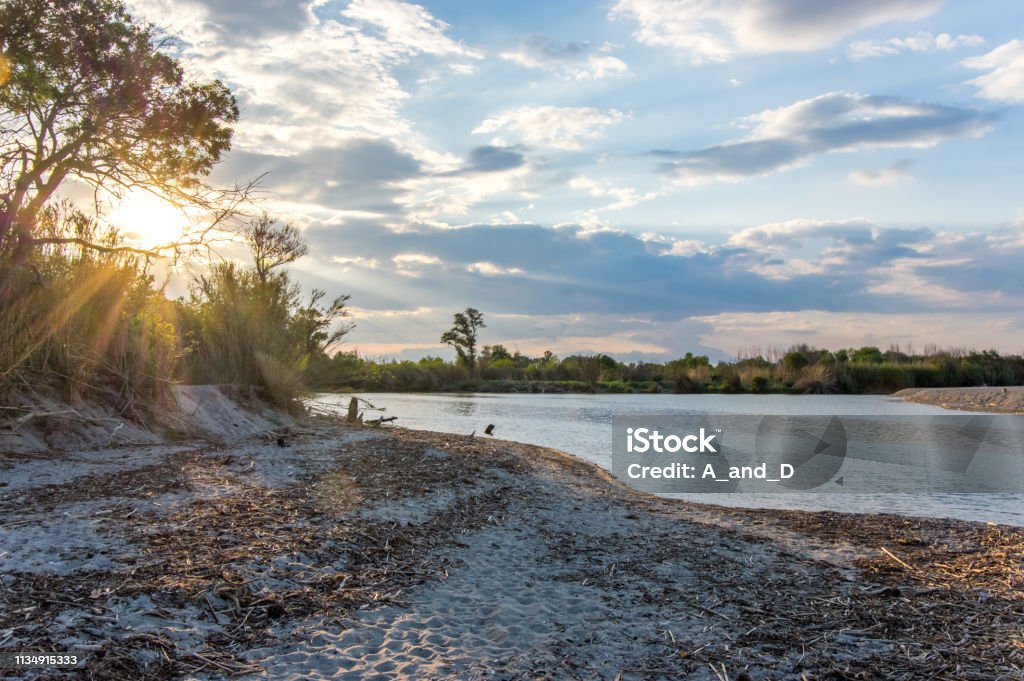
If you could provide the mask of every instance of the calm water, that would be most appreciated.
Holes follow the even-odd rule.
[[[711,413],[820,415],[950,415],[948,410],[882,396],[688,395],[404,394],[386,393],[363,393],[358,396],[383,409],[383,416],[399,416],[397,424],[408,428],[466,434],[476,431],[479,436],[490,422],[496,425],[495,437],[560,449],[611,469],[612,415],[642,413],[646,414]],[[997,522],[1024,526],[1024,494],[945,494],[902,492],[882,494],[822,493],[780,494],[697,494],[672,496],[728,506],[864,512],[885,512]],[[326,393],[315,398],[322,405],[337,405],[343,411],[351,396]],[[366,410],[366,418],[375,418],[380,413]]]

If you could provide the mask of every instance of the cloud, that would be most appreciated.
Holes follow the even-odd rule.
[[[492,172],[517,168],[526,164],[526,158],[521,151],[513,147],[488,146],[474,147],[470,152],[466,170],[474,172]]]
[[[147,14],[173,15],[170,21],[162,21],[161,26],[179,28],[190,25],[191,30],[214,35],[221,41],[235,43],[276,34],[294,34],[316,23],[313,7],[318,4],[318,0],[281,0],[252,2],[247,0],[130,0],[130,6]]]
[[[366,310],[417,311],[362,320],[350,344],[383,352],[437,353],[435,339],[450,323],[451,313],[471,305],[485,312],[488,320],[488,342],[516,342],[524,352],[587,350],[654,356],[656,346],[672,357],[687,351],[715,349],[719,356],[756,343],[818,342],[831,346],[855,344],[874,333],[885,343],[907,340],[969,345],[984,337],[986,344],[1017,351],[1010,330],[996,330],[999,320],[1024,319],[1024,281],[1019,276],[1019,263],[1024,254],[1024,232],[1019,224],[970,234],[888,227],[866,218],[816,219],[808,218],[751,226],[715,244],[684,237],[588,230],[580,226],[544,227],[528,224],[498,225],[476,224],[453,230],[417,228],[397,233],[372,220],[313,225],[305,232],[312,246],[312,256],[299,262],[294,274],[306,286],[350,292],[356,304]],[[993,335],[955,331],[956,326],[976,321]],[[924,329],[910,328],[914,320],[941,320]],[[343,260],[318,259],[318,254],[345,253]],[[727,319],[744,323],[729,332]],[[837,324],[835,335],[828,335],[828,320]],[[856,324],[876,318],[878,326]]]
[[[918,32],[909,36],[901,38],[893,38],[882,41],[859,41],[851,43],[847,48],[848,57],[854,61],[859,61],[874,58],[896,55],[905,52],[918,52],[949,51],[962,47],[973,47],[981,45],[985,42],[982,36],[975,34],[962,34],[954,36],[947,33],[943,33],[936,35],[926,32]]]
[[[661,150],[652,153],[666,159],[660,169],[687,186],[716,181],[735,181],[799,166],[824,153],[883,148],[927,148],[954,137],[982,135],[990,129],[991,117],[972,110],[893,97],[834,92],[741,119],[740,124],[753,128],[748,137],[695,151],[685,152]]]
[[[408,222],[441,225],[437,220],[445,216],[460,216],[468,214],[471,208],[485,200],[501,195],[512,195],[518,198],[530,193],[535,169],[527,157],[516,147],[488,145],[472,149],[466,161],[456,169],[444,172],[428,174],[409,179],[399,184],[403,192],[398,201],[404,206]]]
[[[314,205],[327,209],[370,212],[380,214],[396,214],[401,208],[397,200],[404,192],[397,184],[402,180],[420,176],[423,172],[422,163],[409,153],[398,148],[389,141],[370,139],[353,139],[334,145],[304,151],[288,156],[239,151],[233,152],[216,172],[218,177],[258,176],[266,173],[264,186],[278,196],[287,196],[290,201]]]
[[[359,305],[383,308],[431,306],[441,298],[456,308],[471,305],[496,312],[534,315],[578,313],[631,314],[656,320],[722,312],[819,309],[870,312],[920,311],[950,308],[950,291],[959,292],[954,305],[977,310],[1017,309],[1024,305],[1024,282],[1017,276],[1022,240],[1016,227],[988,233],[950,235],[923,228],[909,229],[886,227],[863,217],[838,220],[798,219],[746,228],[717,245],[684,238],[662,238],[566,225],[556,229],[526,224],[504,225],[472,225],[454,230],[418,229],[397,233],[369,222],[354,221],[306,230],[316,253],[344,252],[347,256],[378,260],[378,268],[361,270],[359,279],[345,279]],[[413,286],[405,285],[410,271],[422,276]],[[516,286],[509,287],[506,276],[516,276]]]
[[[441,259],[435,256],[421,253],[400,253],[391,258],[392,263],[395,265],[397,274],[412,278],[419,278],[423,273],[424,267],[435,266],[439,266],[443,264]]]
[[[487,276],[503,276],[521,274],[525,271],[517,267],[502,267],[486,261],[470,263],[467,267],[467,271],[480,274]]]
[[[1003,44],[984,55],[963,60],[961,63],[968,68],[989,71],[985,74],[968,82],[978,88],[978,96],[986,99],[1010,102],[1024,102],[1024,40],[1015,39]]]
[[[627,66],[622,60],[607,54],[607,47],[597,48],[587,42],[561,43],[542,35],[533,34],[523,39],[515,51],[500,53],[501,58],[528,68],[551,70],[577,80],[592,80],[621,75],[629,71]]]
[[[376,269],[379,265],[379,261],[375,258],[371,258],[358,256],[333,256],[330,261],[345,266],[344,271],[348,271],[351,266],[355,266],[372,269]]]
[[[628,115],[615,109],[604,111],[595,108],[542,106],[523,106],[505,110],[486,119],[474,130],[472,134],[486,134],[505,130],[515,135],[527,145],[563,150],[579,150],[583,148],[583,141],[599,138],[606,128],[625,119]]]
[[[595,197],[610,198],[612,202],[589,212],[615,211],[633,207],[643,202],[649,201],[659,197],[656,192],[641,192],[634,188],[624,186],[620,183],[615,183],[608,181],[597,181],[584,176],[578,176],[570,180],[569,185],[572,189],[584,190],[591,196]]]
[[[434,17],[422,6],[393,0],[353,0],[341,14],[345,17],[374,26],[381,30],[388,44],[405,45],[410,51],[428,54],[468,57],[474,59],[482,58],[481,53],[453,40],[446,35],[448,25]]]
[[[987,349],[993,347],[1012,352],[1019,352],[1019,339],[1024,333],[1024,324],[1019,320],[986,313],[963,312],[953,317],[947,313],[870,313],[800,310],[757,313],[724,313],[693,318],[706,327],[699,335],[701,343],[733,352],[744,350],[748,353],[769,350],[765,343],[781,348],[797,343],[832,349],[869,346],[886,347],[896,343],[906,350],[910,345],[920,350],[936,343],[943,347]],[[977,346],[979,337],[985,339],[982,347]]]
[[[385,138],[409,150],[421,161],[438,169],[458,161],[429,147],[401,111],[410,96],[396,75],[399,69],[434,68],[440,61],[456,76],[481,55],[446,35],[447,26],[418,5],[389,0],[356,0],[342,12],[330,12],[324,5],[315,16],[306,11],[315,3],[295,1],[247,3],[214,0],[174,3],[167,0],[133,0],[131,7],[144,18],[166,27],[182,41],[181,55],[189,70],[205,77],[218,77],[231,87],[243,113],[235,132],[234,149],[288,155],[357,138]],[[277,14],[286,10],[302,16],[302,21],[283,21]],[[215,18],[229,14],[246,23],[238,26]]]
[[[661,251],[659,255],[668,256],[676,256],[687,257],[699,254],[707,254],[712,252],[710,247],[704,242],[699,240],[685,239],[674,239],[669,242],[669,248]]]
[[[690,57],[693,62],[724,61],[743,53],[802,52],[823,49],[860,30],[890,22],[919,20],[932,14],[941,6],[941,0],[848,0],[844,2],[822,2],[818,0],[619,0],[611,10],[611,17],[635,21],[638,25],[634,35],[638,41],[648,45],[672,48]]]
[[[909,170],[912,163],[909,159],[901,159],[887,168],[880,170],[860,170],[852,171],[847,177],[855,184],[866,186],[891,186],[912,179]]]

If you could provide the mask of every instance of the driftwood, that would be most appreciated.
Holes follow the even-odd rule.
[[[393,421],[397,420],[398,416],[382,417],[375,419],[363,422],[367,425],[375,426],[379,426],[384,423]]]

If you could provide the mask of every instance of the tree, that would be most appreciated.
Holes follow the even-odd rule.
[[[314,288],[307,304],[302,304],[300,287],[290,279],[287,270],[279,269],[301,257],[309,250],[302,235],[291,226],[265,214],[250,223],[245,232],[253,264],[245,267],[233,262],[218,262],[195,281],[186,310],[186,325],[191,327],[194,342],[192,360],[194,377],[206,381],[239,383],[262,386],[274,400],[287,405],[302,389],[301,377],[313,362],[322,367],[327,361],[327,351],[353,328],[351,324],[337,323],[348,316],[348,294],[328,300],[324,291]]]
[[[260,216],[250,221],[244,231],[245,239],[249,246],[257,275],[261,282],[266,283],[270,274],[274,269],[291,263],[308,254],[308,246],[299,231],[289,223],[281,223],[264,211]]]
[[[783,366],[787,369],[793,371],[799,370],[808,365],[810,361],[805,354],[799,351],[793,350],[794,351],[787,352],[782,361]]]
[[[884,361],[884,357],[879,348],[872,346],[866,346],[857,350],[852,354],[851,361],[857,363],[864,363],[879,364]]]
[[[97,204],[104,192],[115,194],[138,187],[180,205],[199,205],[215,212],[214,224],[238,206],[233,200],[248,192],[217,191],[201,182],[229,148],[238,110],[234,97],[222,82],[187,80],[178,60],[163,51],[171,42],[160,39],[156,27],[136,23],[120,0],[78,0],[72,3],[47,0],[0,0],[0,56],[8,68],[8,78],[0,87],[0,256],[21,265],[37,245],[67,242],[104,251],[103,247],[76,237],[39,235],[36,228],[40,211],[65,180],[73,178],[94,188]],[[120,251],[140,250],[119,246]]]
[[[455,313],[453,319],[453,326],[441,336],[440,341],[454,348],[461,362],[467,366],[472,375],[476,366],[476,348],[478,336],[478,329],[485,328],[482,313],[473,308],[468,308],[463,312]]]
[[[500,344],[493,345],[488,345],[484,346],[480,358],[495,361],[502,360],[512,360],[512,356],[504,345]]]

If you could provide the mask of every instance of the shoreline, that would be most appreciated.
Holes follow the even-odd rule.
[[[562,451],[505,441],[403,429],[352,427],[316,416],[283,430],[220,443],[204,439],[48,454],[7,455],[0,497],[0,603],[0,649],[77,650],[90,657],[95,678],[217,678],[236,673],[245,678],[357,678],[374,673],[389,678],[651,678],[660,675],[715,679],[709,668],[761,680],[906,669],[905,678],[1014,678],[1024,663],[1018,622],[1024,617],[1024,530],[962,521],[821,512],[743,510],[693,504],[636,492],[593,463]]]
[[[964,411],[978,411],[1024,415],[1024,386],[1004,387],[925,388],[916,388],[904,389],[891,395],[908,401],[939,406],[946,409]]]

